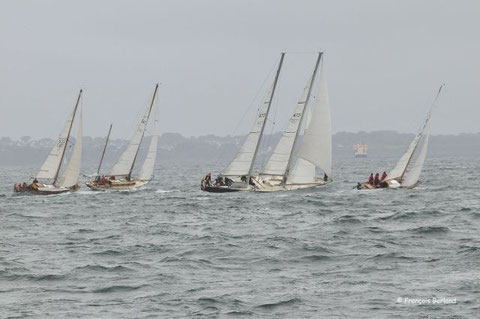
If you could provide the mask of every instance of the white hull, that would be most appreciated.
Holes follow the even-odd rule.
[[[93,190],[97,191],[116,190],[132,190],[137,189],[146,185],[151,181],[143,180],[134,180],[130,181],[122,180],[113,180],[115,181],[111,181],[111,184],[101,185],[99,185],[95,182],[88,182],[87,181],[86,186]]]
[[[313,183],[297,183],[283,184],[281,178],[277,178],[263,179],[260,175],[252,178],[253,182],[255,183],[255,187],[252,191],[261,192],[269,192],[286,191],[290,191],[294,190],[314,188],[326,185],[332,181],[325,181],[321,178],[315,178]]]

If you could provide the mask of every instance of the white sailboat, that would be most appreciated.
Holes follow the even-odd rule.
[[[312,92],[317,76],[319,67],[322,61],[323,54],[321,51],[318,56],[313,74],[310,79],[281,139],[263,170],[258,174],[252,172],[268,114],[272,101],[285,54],[282,53],[273,84],[265,101],[258,111],[256,120],[253,128],[233,160],[221,175],[219,181],[212,182],[209,173],[202,181],[202,190],[210,192],[228,192],[245,190],[254,191],[270,191],[291,190],[318,186],[326,184],[331,171],[331,135],[330,112],[325,74],[323,67],[320,67],[320,79],[318,87],[318,93],[314,103],[310,103],[312,99]],[[323,170],[325,176],[319,179],[315,176],[317,167]],[[303,122],[306,122],[304,135],[300,142],[300,131]],[[307,120],[303,121],[306,113]]]
[[[370,183],[357,184],[357,189],[393,188],[414,188],[420,183],[419,179],[423,168],[427,153],[430,133],[430,121],[433,109],[444,85],[441,85],[437,93],[433,103],[429,110],[425,120],[418,134],[414,138],[407,150],[401,157],[392,170],[388,173],[386,178],[375,186]]]
[[[152,180],[154,168],[156,161],[158,138],[158,119],[155,117],[151,140],[147,156],[141,168],[139,176],[134,179],[132,175],[138,155],[152,111],[154,106],[158,88],[158,83],[155,88],[151,102],[144,115],[126,149],[122,154],[112,169],[108,176],[99,176],[93,181],[87,182],[86,185],[93,190],[105,190],[109,189],[118,190],[125,190],[138,188],[146,185]],[[101,165],[106,149],[106,143],[97,174],[99,174]]]
[[[82,118],[82,109],[80,102],[82,94],[82,90],[80,90],[73,112],[67,121],[58,139],[30,186],[25,183],[15,184],[14,191],[20,193],[26,193],[43,195],[58,194],[73,191],[79,188],[78,183],[80,172],[82,153],[82,141],[83,137]],[[78,128],[76,142],[70,160],[61,174],[61,170],[66,156],[67,147],[71,137],[71,132],[78,113],[79,115]],[[38,182],[44,180],[47,182]]]
[[[323,55],[321,51],[318,56],[312,76],[307,84],[283,135],[262,172],[253,178],[256,191],[272,191],[291,190],[315,187],[328,184],[331,173],[331,119],[327,85],[325,71],[323,67]],[[319,73],[318,93],[312,104],[312,91]],[[303,121],[305,125],[304,137],[300,140],[300,132]],[[316,168],[322,169],[324,177],[316,177]],[[292,168],[296,156],[296,161]]]
[[[257,114],[254,124],[250,132],[232,161],[223,172],[221,175],[226,181],[224,185],[216,185],[212,182],[210,173],[208,173],[204,179],[202,177],[201,190],[209,192],[231,192],[248,190],[252,190],[254,185],[251,179],[254,164],[263,135],[265,125],[273,99],[284,60],[285,53],[281,53],[280,59],[273,83],[269,91],[265,100],[259,108]]]

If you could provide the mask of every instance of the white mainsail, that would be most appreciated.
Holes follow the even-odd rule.
[[[253,127],[233,160],[225,169],[222,174],[225,176],[243,176],[250,175],[253,165],[263,133],[266,121],[276,88],[284,57],[284,53],[282,53],[275,78],[271,88],[265,100],[258,110],[256,120]]]
[[[153,105],[158,87],[157,83],[153,96],[151,105],[147,109],[145,115],[144,115],[127,147],[127,148],[122,154],[117,162],[114,166],[111,171],[111,175],[118,176],[130,176],[135,161],[146,129]]]
[[[409,146],[406,152],[404,153],[395,166],[388,174],[388,180],[398,179],[401,178],[407,168],[407,166],[416,148],[421,136],[421,132],[415,136],[415,137]]]
[[[69,137],[71,130],[72,125],[75,117],[82,92],[81,89],[77,101],[77,102],[71,115],[67,121],[60,135],[50,153],[38,172],[35,177],[39,179],[56,179],[61,166],[62,162],[68,142]]]
[[[418,181],[425,161],[428,148],[429,136],[429,132],[428,128],[424,134],[423,140],[423,144],[419,154],[413,165],[410,166],[408,172],[405,173],[405,178],[401,186],[407,187],[414,186]]]
[[[154,169],[156,161],[157,152],[158,138],[158,119],[155,119],[154,124],[153,133],[148,151],[147,156],[141,168],[139,176],[139,180],[151,180],[153,176]]]
[[[301,98],[298,102],[294,113],[290,119],[287,127],[264,168],[261,174],[264,175],[271,175],[282,176],[285,174],[297,136],[297,131],[299,130],[301,122],[310,90],[310,86],[312,85],[313,80],[311,77],[305,87]]]
[[[312,109],[311,119],[307,126],[303,137],[297,152],[297,156],[313,164],[329,176],[331,175],[332,156],[331,123],[330,107],[329,102],[328,90],[325,71],[323,65],[323,57],[322,57],[319,82],[318,91],[314,106]],[[296,179],[294,170],[289,178],[293,180]]]
[[[80,115],[77,134],[77,138],[71,158],[66,168],[61,176],[58,180],[55,186],[60,187],[64,187],[69,188],[74,186],[78,184],[79,177],[80,173],[82,154],[83,128],[82,109],[80,109]]]
[[[388,180],[399,179],[404,179],[406,180],[401,184],[408,187],[416,184],[420,175],[425,159],[428,146],[429,136],[429,131],[430,127],[429,123],[432,113],[433,108],[437,100],[444,85],[442,84],[439,89],[431,106],[421,129],[409,146],[406,152],[400,159],[392,170],[388,173]],[[414,165],[410,168],[411,176],[407,178],[405,174],[409,166],[420,141],[423,136],[424,138],[423,145],[419,155]]]

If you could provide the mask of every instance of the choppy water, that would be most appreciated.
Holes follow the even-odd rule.
[[[395,162],[366,159],[335,161],[335,183],[321,189],[269,194],[247,193],[211,194],[199,192],[199,179],[208,165],[160,164],[157,168],[157,178],[145,191],[101,193],[83,189],[77,193],[48,197],[12,196],[11,187],[17,178],[31,175],[35,168],[1,168],[0,213],[0,317],[30,318],[149,318],[221,317],[248,318],[452,318],[478,318],[480,314],[480,199],[480,165],[478,159],[428,159],[423,176],[424,184],[414,190],[385,190],[361,192],[352,189],[361,177],[366,178],[375,167],[389,167]],[[456,298],[456,304],[432,304],[434,298]],[[408,302],[405,298],[430,300],[430,304],[419,305]]]

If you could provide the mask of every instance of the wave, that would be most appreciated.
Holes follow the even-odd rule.
[[[139,285],[135,286],[123,285],[112,285],[114,286],[110,286],[102,288],[92,290],[93,293],[102,293],[119,292],[123,292],[132,291],[140,289],[144,287],[148,287],[150,285]]]
[[[422,227],[412,228],[414,229],[409,229],[410,232],[418,234],[437,234],[446,233],[450,231],[448,227],[442,226],[420,226]]]
[[[75,268],[75,270],[80,271],[87,271],[108,272],[118,272],[133,271],[133,269],[123,266],[120,265],[108,267],[109,266],[95,265],[85,265],[87,266],[83,266]]]
[[[268,303],[256,306],[256,308],[271,310],[276,308],[284,306],[288,306],[301,302],[301,299],[297,298],[291,298],[293,299],[284,300],[272,303]]]

